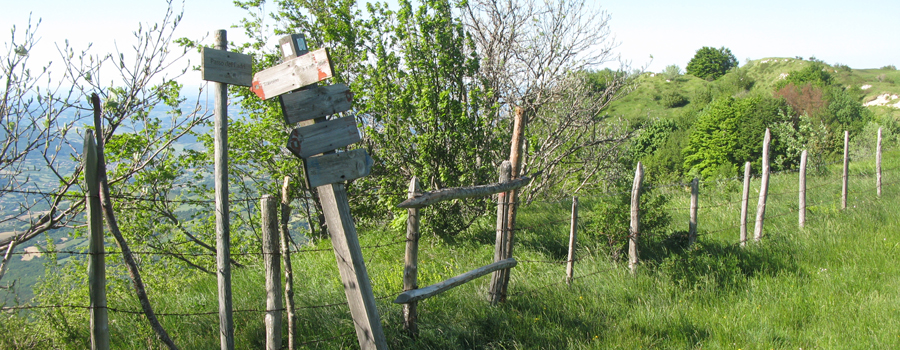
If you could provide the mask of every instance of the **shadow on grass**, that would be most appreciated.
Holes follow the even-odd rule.
[[[719,288],[739,288],[750,278],[758,276],[774,276],[783,271],[797,271],[797,266],[792,257],[792,246],[778,237],[768,237],[762,242],[748,242],[746,246],[716,241],[704,241],[701,236],[693,245],[688,246],[686,231],[680,231],[655,240],[651,240],[641,249],[641,260],[652,265],[658,272],[669,277],[679,287],[691,289],[706,285],[712,285]]]

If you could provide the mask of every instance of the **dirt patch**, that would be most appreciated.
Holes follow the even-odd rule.
[[[865,103],[864,102],[864,106],[886,106],[896,108],[900,108],[900,101],[895,101],[900,99],[900,97],[896,94],[885,93],[878,96],[874,99]]]
[[[25,254],[22,255],[21,260],[24,261],[29,261],[37,257],[41,257],[43,255],[42,254],[38,248],[34,246],[31,246],[24,249],[25,253]]]

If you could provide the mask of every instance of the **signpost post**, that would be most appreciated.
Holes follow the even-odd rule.
[[[305,54],[306,46],[302,36],[296,34],[283,37],[278,41],[286,62],[255,74],[252,89],[262,100],[280,95],[286,124],[301,122],[301,126],[293,131],[288,141],[288,149],[304,161],[307,180],[311,187],[316,187],[322,206],[329,233],[332,239],[335,255],[361,349],[387,349],[387,345],[369,278],[366,269],[353,219],[350,213],[349,203],[343,182],[368,175],[372,166],[372,161],[363,148],[335,154],[334,150],[360,141],[354,117],[346,117],[325,122],[324,116],[349,110],[351,99],[348,88],[341,84],[294,91],[334,76],[327,50],[323,49]]]
[[[227,84],[250,86],[250,78],[252,71],[252,58],[248,55],[227,51],[227,32],[219,29],[216,33],[216,49],[203,49],[201,53],[202,59],[201,74],[204,80],[213,81],[215,100],[214,145],[215,169],[214,167],[217,253],[217,268],[220,334],[221,350],[234,350],[230,261],[230,232],[228,198],[228,184],[227,103]]]

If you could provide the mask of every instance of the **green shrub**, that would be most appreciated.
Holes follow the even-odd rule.
[[[667,80],[673,81],[677,78],[682,75],[682,71],[678,65],[668,65],[662,73]]]
[[[893,65],[887,65],[882,67],[881,68],[881,69],[886,70],[896,70],[896,67]]]
[[[667,108],[671,108],[682,107],[688,104],[688,99],[676,91],[668,91],[670,92],[663,93],[660,99],[660,104]]]
[[[738,62],[730,50],[724,47],[717,49],[710,47],[703,47],[697,51],[695,55],[688,64],[686,69],[687,73],[706,80],[712,81],[722,76],[731,69],[738,66]]]

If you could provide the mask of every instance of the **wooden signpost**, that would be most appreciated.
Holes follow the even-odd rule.
[[[373,162],[363,148],[337,154],[332,151],[359,141],[359,135],[354,117],[347,117],[326,121],[322,117],[351,109],[349,89],[344,85],[313,87],[301,91],[297,90],[333,76],[327,51],[323,49],[304,54],[307,46],[302,35],[283,36],[278,42],[286,62],[258,73],[254,77],[251,89],[263,100],[280,95],[286,124],[304,122],[302,126],[293,131],[288,141],[288,149],[304,161],[307,182],[317,190],[333,246],[338,266],[361,349],[387,349],[387,345],[369,278],[366,269],[353,219],[350,213],[349,203],[343,182],[367,176],[370,172]]]
[[[250,86],[250,77],[252,73],[252,58],[247,55],[227,51],[227,32],[219,29],[216,33],[216,49],[203,49],[201,53],[202,59],[201,74],[204,80],[213,81],[215,100],[214,141],[214,162],[216,228],[217,272],[220,333],[221,350],[234,350],[232,306],[230,250],[230,226],[228,202],[228,192],[227,90],[228,84]]]
[[[211,81],[228,84],[244,86],[251,86],[252,80],[252,57],[249,55],[203,47],[201,50],[201,75],[203,80]]]
[[[309,89],[282,95],[280,97],[284,119],[286,124],[292,124],[307,120],[311,120],[346,111],[351,109],[352,94],[347,86],[343,84],[335,84],[322,87],[310,87]]]
[[[315,155],[350,145],[360,141],[360,137],[354,117],[350,116],[298,128],[293,131],[290,136],[287,147],[293,154],[300,158],[305,159]]]
[[[323,48],[289,60],[274,67],[259,72],[254,75],[251,90],[262,99],[268,99],[318,82],[333,76],[333,72],[327,50]]]

